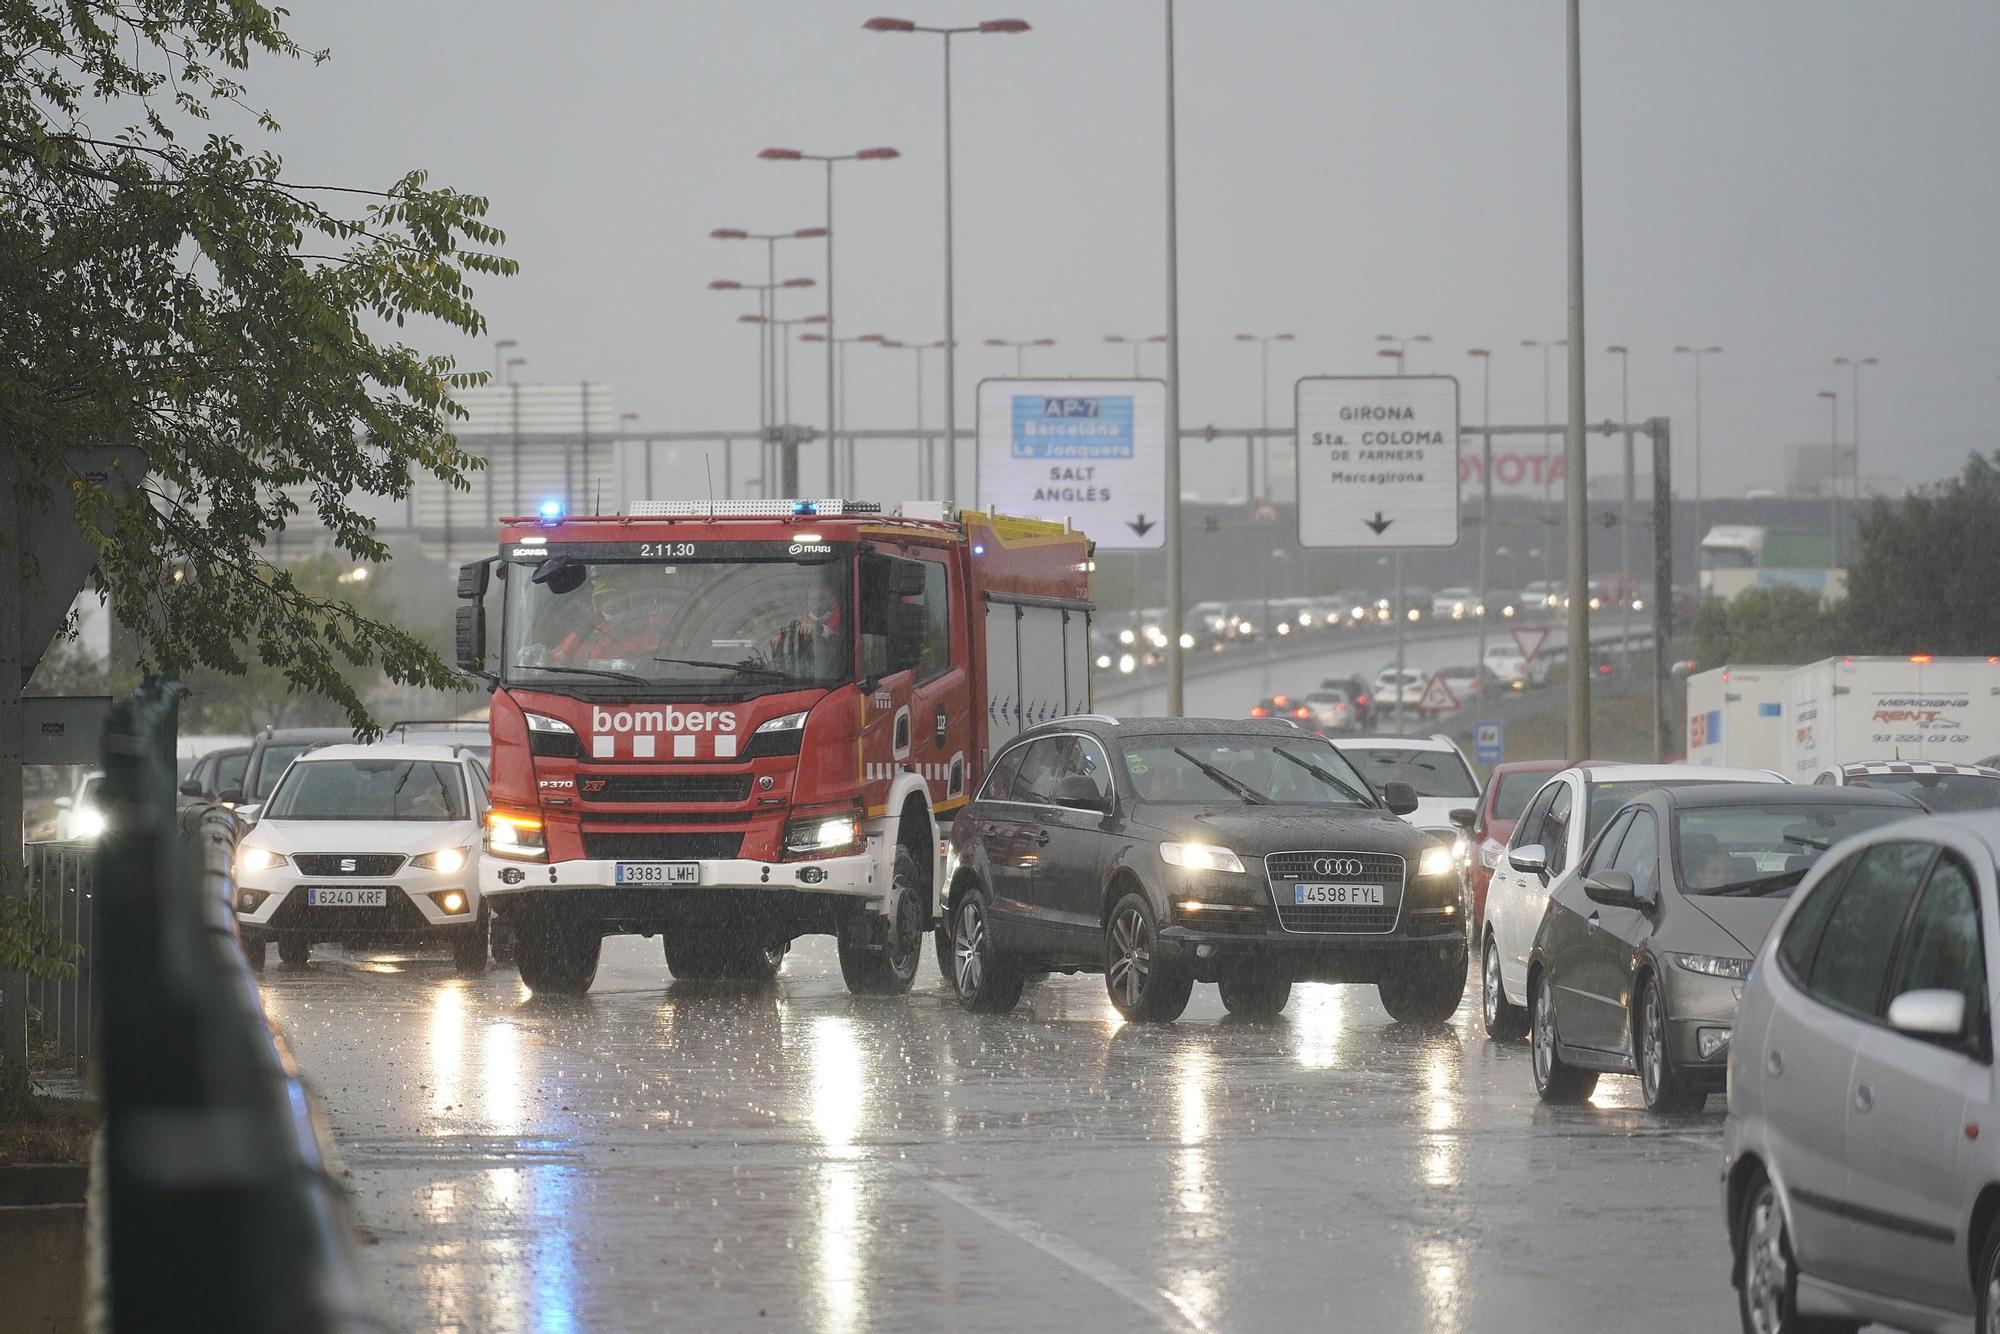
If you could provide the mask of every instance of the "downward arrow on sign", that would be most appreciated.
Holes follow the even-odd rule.
[[[1134,521],[1128,521],[1127,526],[1134,531],[1136,535],[1143,537],[1152,527],[1156,525],[1153,521],[1149,521],[1142,512]]]
[[[1395,520],[1385,518],[1378,508],[1372,520],[1364,520],[1364,525],[1379,537]]]

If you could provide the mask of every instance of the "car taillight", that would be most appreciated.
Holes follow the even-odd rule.
[[[1369,697],[1364,694],[1358,697],[1356,703],[1361,706],[1366,706],[1369,702]]]
[[[1293,715],[1298,718],[1306,718],[1310,716],[1310,709],[1304,706],[1299,706],[1293,710]]]
[[[1267,716],[1267,711],[1261,706],[1254,706],[1250,712],[1251,718],[1261,718]]]

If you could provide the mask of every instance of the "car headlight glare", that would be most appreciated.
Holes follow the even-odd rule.
[[[1752,960],[1744,958],[1691,954],[1672,954],[1668,955],[1677,967],[1690,972],[1708,976],[1740,981],[1747,977]]]
[[[436,850],[416,856],[412,861],[415,866],[447,874],[455,873],[465,867],[467,860],[466,849],[453,847]]]
[[[1435,877],[1451,874],[1456,868],[1456,861],[1450,848],[1440,844],[1434,844],[1424,849],[1419,861],[1418,868],[1418,877]]]
[[[791,821],[785,826],[784,851],[792,856],[814,856],[853,851],[860,841],[860,820],[853,814],[815,816]]]
[[[1160,846],[1160,855],[1167,864],[1191,870],[1244,874],[1245,868],[1235,852],[1229,849],[1201,843],[1163,842]]]
[[[286,864],[288,859],[283,855],[266,848],[254,846],[245,846],[239,849],[237,860],[237,869],[239,874],[260,872]]]

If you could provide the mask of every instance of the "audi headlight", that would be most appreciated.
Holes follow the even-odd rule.
[[[286,864],[288,859],[283,855],[269,849],[253,846],[245,846],[239,849],[237,860],[238,874],[261,872]]]
[[[1439,844],[1434,844],[1424,849],[1419,861],[1418,868],[1418,877],[1434,877],[1447,875],[1455,872],[1456,864],[1450,848]]]
[[[820,856],[853,851],[860,842],[860,821],[853,813],[812,816],[787,822],[784,837],[784,852],[793,856]]]
[[[539,817],[493,809],[486,814],[485,849],[494,855],[519,860],[545,860],[547,855],[545,831]]]
[[[1191,870],[1244,874],[1245,868],[1236,854],[1230,849],[1199,843],[1163,842],[1160,846],[1160,855],[1167,864]]]
[[[754,734],[759,735],[798,731],[804,728],[808,711],[802,710],[770,719],[756,727]]]
[[[464,868],[467,861],[466,849],[452,847],[421,854],[413,858],[413,864],[418,867],[448,874],[454,873]]]
[[[1683,970],[1708,976],[1740,981],[1747,977],[1752,960],[1745,958],[1691,954],[1670,954],[1672,961]]]

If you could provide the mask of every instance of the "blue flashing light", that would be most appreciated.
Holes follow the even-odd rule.
[[[981,544],[975,544],[973,548],[973,554],[976,556],[985,554],[985,547]]]
[[[552,497],[542,501],[539,507],[539,514],[542,520],[546,522],[558,521],[564,517],[565,507],[561,499]]]
[[[792,513],[796,516],[813,516],[817,514],[816,503],[802,500],[793,502]]]

